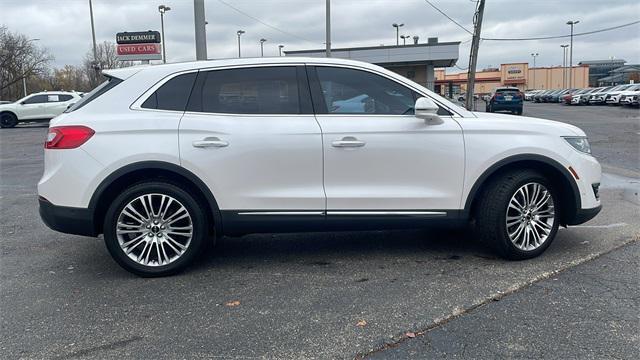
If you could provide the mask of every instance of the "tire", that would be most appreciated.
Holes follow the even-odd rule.
[[[18,120],[15,114],[9,112],[5,112],[5,113],[0,114],[0,127],[3,128],[11,128],[15,127],[18,123]]]
[[[155,277],[176,274],[192,263],[201,250],[207,236],[206,215],[194,196],[171,183],[159,182],[144,182],[129,187],[116,197],[107,211],[104,221],[104,239],[108,250],[116,262],[126,270],[142,277]],[[147,211],[149,203],[153,210]],[[153,218],[160,220],[154,223]],[[168,226],[173,225],[173,230]]]
[[[501,257],[511,260],[520,260],[533,258],[544,252],[555,238],[559,224],[559,202],[557,192],[546,178],[533,170],[516,170],[499,176],[491,181],[485,189],[475,210],[476,229],[481,240],[490,245]],[[518,203],[527,203],[524,199],[524,189],[526,185],[529,192],[534,193],[534,187],[533,183],[539,186],[540,201],[549,195],[549,200],[543,204],[538,211],[530,212],[521,212],[510,205]],[[510,237],[510,233],[519,236],[513,236],[515,240]]]
[[[516,111],[515,114],[518,115],[522,115],[523,111],[524,110],[520,109]]]

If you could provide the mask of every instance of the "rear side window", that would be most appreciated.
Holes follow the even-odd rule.
[[[166,110],[183,111],[185,110],[194,82],[196,78],[197,72],[179,75],[169,80],[159,88],[142,104],[142,108]]]
[[[194,91],[188,106],[188,111],[216,113],[243,114],[301,114],[301,109],[296,66],[283,66],[281,67],[263,67],[205,71],[201,71]]]
[[[46,103],[48,100],[48,96],[46,95],[35,95],[23,101],[24,104],[31,104]]]
[[[64,102],[71,100],[74,97],[70,95],[59,95],[59,101]]]
[[[123,81],[123,80],[116,78],[109,77],[107,81],[104,82],[95,88],[90,92],[86,94],[77,102],[66,110],[65,113],[72,112],[86,105],[97,98],[113,88]]]

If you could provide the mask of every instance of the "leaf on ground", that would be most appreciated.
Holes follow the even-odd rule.
[[[405,335],[409,338],[415,338],[416,334],[413,332],[407,332]]]
[[[367,325],[367,324],[366,320],[359,320],[356,325],[356,326],[361,327],[363,327]]]
[[[232,301],[229,301],[225,303],[225,306],[230,307],[235,307],[240,305],[240,301],[236,300]]]

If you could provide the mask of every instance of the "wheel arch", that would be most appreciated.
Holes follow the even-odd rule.
[[[18,117],[17,113],[11,110],[0,110],[0,116],[5,115],[3,114],[8,114],[13,116],[17,119],[16,120],[20,121]]]
[[[97,234],[102,233],[105,214],[112,200],[125,188],[141,181],[163,179],[178,183],[195,196],[200,203],[205,207],[208,223],[213,225],[208,227],[212,235],[223,233],[220,209],[214,196],[204,182],[191,172],[178,165],[160,161],[144,161],[127,165],[115,171],[105,178],[97,187],[89,202],[89,208],[93,214],[93,222]]]
[[[569,219],[573,218],[578,210],[581,209],[581,198],[579,189],[570,171],[558,162],[548,157],[535,154],[520,154],[505,158],[486,169],[473,185],[465,201],[464,212],[465,216],[470,217],[473,215],[474,208],[486,185],[498,176],[513,169],[533,169],[539,171],[549,179],[560,197],[561,208],[561,214],[560,223],[565,226]]]

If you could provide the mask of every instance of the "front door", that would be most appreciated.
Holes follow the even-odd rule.
[[[308,67],[318,122],[322,128],[324,151],[324,184],[327,197],[327,215],[333,215],[426,214],[444,215],[448,209],[458,209],[463,185],[464,155],[463,135],[459,125],[446,110],[440,109],[442,123],[432,124],[413,116],[415,99],[421,95],[396,81],[381,74],[351,68],[324,66]]]

